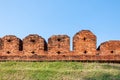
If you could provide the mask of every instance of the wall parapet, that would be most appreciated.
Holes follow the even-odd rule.
[[[101,43],[101,44],[97,49],[96,47],[97,39],[96,35],[89,30],[82,30],[78,32],[73,36],[73,41],[72,39],[73,45],[72,44],[73,49],[71,52],[70,48],[70,37],[67,35],[55,35],[51,36],[48,40],[48,44],[46,41],[43,37],[36,34],[31,34],[27,36],[22,40],[19,38],[13,35],[7,35],[2,38],[0,38],[0,59],[1,61],[8,60],[14,60],[31,61],[45,61],[62,60],[67,60],[87,61],[120,61],[120,40],[112,40],[105,42]]]

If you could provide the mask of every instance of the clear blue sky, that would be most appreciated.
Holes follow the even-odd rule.
[[[71,37],[71,41],[75,33],[83,29],[88,29],[92,31],[97,37],[97,47],[102,42],[110,40],[120,40],[120,0],[0,0],[0,37],[2,37],[9,34],[14,35],[22,39],[29,34],[38,34],[45,38],[46,40],[51,36],[54,34],[66,34],[70,36]]]

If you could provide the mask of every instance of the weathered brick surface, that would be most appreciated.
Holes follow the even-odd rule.
[[[98,49],[100,50],[100,55],[115,55],[119,54],[120,56],[120,41],[111,40],[113,41],[108,41],[101,44]]]
[[[73,49],[76,54],[83,54],[88,55],[92,55],[96,54],[96,37],[91,31],[87,30],[83,30],[75,34],[75,36],[73,38]]]
[[[57,35],[51,36],[48,40],[48,45],[45,40],[45,39],[40,36],[36,34],[31,34],[26,37],[22,40],[16,37],[17,36],[9,35],[5,36],[2,38],[0,38],[0,61],[9,60],[13,60],[30,61],[53,61],[57,60],[78,61],[113,61],[120,62],[120,41],[108,41],[103,43],[99,46],[97,50],[96,49],[96,37],[91,31],[87,30],[83,30],[79,32],[75,34],[75,35],[73,38],[73,49],[74,50],[70,51],[70,37],[66,35]]]
[[[3,44],[1,37],[0,40],[0,50],[2,50]]]
[[[51,54],[65,54],[70,52],[70,38],[66,35],[55,35],[51,37],[48,39],[48,53]]]
[[[47,45],[45,39],[40,36],[36,34],[32,34],[28,36],[23,39],[23,50],[25,55],[29,56],[37,54],[37,55],[44,54],[44,52],[47,48]]]
[[[2,44],[3,51],[2,49],[3,54],[1,55],[9,55],[7,56],[12,55],[20,55],[18,54],[21,49],[22,43],[21,45],[21,40],[15,36],[13,35],[7,35],[3,37],[2,40],[3,46]]]

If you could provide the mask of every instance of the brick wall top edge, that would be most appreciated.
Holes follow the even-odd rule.
[[[99,47],[97,48],[100,50],[104,48],[105,49],[115,49],[120,48],[120,40],[111,40],[101,43]]]
[[[87,37],[92,39],[96,39],[97,38],[96,35],[89,30],[82,30],[78,32],[73,36],[73,40],[74,39],[77,37]]]
[[[23,39],[23,40],[29,38],[40,38],[46,40],[41,36],[40,36],[37,34],[30,34]]]
[[[111,44],[116,43],[120,43],[120,40],[110,40],[108,41],[102,42],[100,45],[100,46],[106,44],[110,43],[109,44],[113,43]]]
[[[53,35],[49,38],[61,37],[71,38],[67,35]]]
[[[89,30],[82,30],[78,32],[74,35],[76,35],[82,33],[85,35],[84,33],[86,33],[96,36],[96,35]]]
[[[14,35],[7,35],[3,36],[3,38],[6,37],[17,37]]]
[[[1,39],[5,40],[3,39],[17,39],[22,40],[14,35],[6,35]]]

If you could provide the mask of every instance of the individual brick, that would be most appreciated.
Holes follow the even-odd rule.
[[[74,35],[73,40],[73,50],[75,54],[87,54],[85,55],[89,54],[87,55],[92,55],[96,54],[96,37],[91,31],[87,30],[83,30],[79,32]]]
[[[99,51],[100,49],[100,54],[103,55],[113,55],[120,54],[120,41],[118,40],[110,40],[112,41],[108,41],[101,43],[101,44],[98,49]]]
[[[31,34],[29,35],[23,39],[23,50],[26,55],[31,55],[38,54],[36,55],[43,54],[45,53],[43,52],[47,50],[47,44],[45,40],[45,39],[40,36],[36,34]]]
[[[70,52],[70,40],[69,36],[65,35],[55,35],[51,36],[48,40],[48,52],[51,54],[65,54]]]

